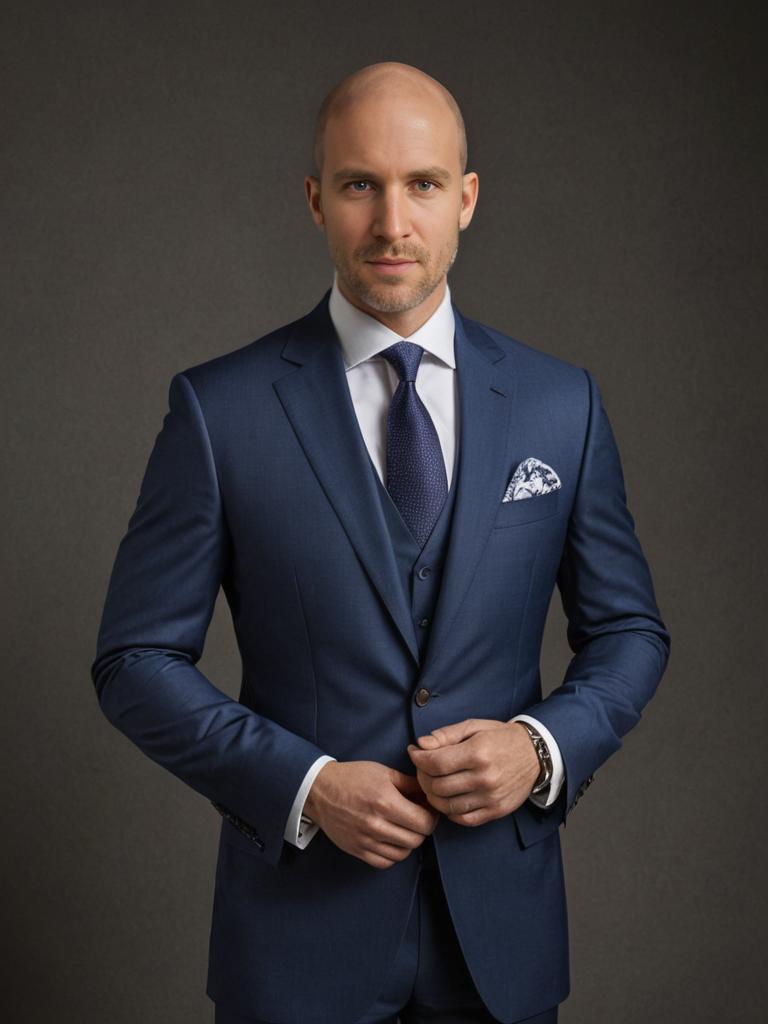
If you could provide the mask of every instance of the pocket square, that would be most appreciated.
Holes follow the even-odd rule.
[[[535,457],[530,457],[521,461],[510,480],[502,500],[504,502],[529,498],[548,493],[561,487],[561,482],[556,472],[551,467]]]

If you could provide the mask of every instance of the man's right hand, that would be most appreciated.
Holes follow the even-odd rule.
[[[322,767],[314,780],[303,809],[339,848],[377,868],[387,868],[404,859],[434,831],[440,815],[429,803],[416,777],[373,761],[330,761]]]

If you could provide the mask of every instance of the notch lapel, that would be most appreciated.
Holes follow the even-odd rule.
[[[515,379],[505,353],[480,325],[464,318],[454,304],[455,325],[455,351],[459,400],[459,444],[455,504],[441,585],[423,665],[421,683],[426,686],[430,679],[439,679],[443,661],[451,652],[451,629],[472,579],[488,539],[507,480],[507,451],[510,416],[514,401]]]
[[[297,369],[274,381],[273,386],[311,466],[336,513],[371,582],[378,592],[418,666],[420,658],[411,611],[405,599],[368,452],[361,432],[348,386],[342,351],[328,309],[329,289],[315,309],[295,323],[293,332],[282,352],[282,358],[299,365]]]
[[[418,666],[421,660],[411,611],[401,588],[397,566],[370,461],[350,395],[341,348],[328,311],[329,289],[313,311],[296,322],[281,356],[298,367],[272,383],[310,464],[373,584]],[[506,354],[479,325],[463,318],[454,303],[455,345],[460,420],[455,503],[441,585],[421,676],[437,676],[443,660],[450,654],[450,631],[484,549],[506,485],[508,432],[516,378],[498,365]]]

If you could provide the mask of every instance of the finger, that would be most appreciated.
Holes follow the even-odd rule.
[[[444,798],[459,796],[473,792],[483,793],[487,796],[488,791],[482,782],[482,777],[476,770],[468,769],[447,775],[434,777],[428,777],[429,792],[436,796]]]
[[[417,741],[423,749],[435,749],[434,739],[440,747],[454,743],[458,743],[479,732],[504,727],[509,723],[504,720],[478,718],[471,718],[436,728],[431,733],[418,737]]]
[[[462,721],[435,728],[431,733],[418,737],[417,742],[423,749],[434,749],[438,747],[460,742],[477,731],[477,719],[467,719]]]
[[[481,825],[489,821],[494,820],[494,815],[486,808],[482,808],[462,815],[444,815],[451,821],[459,825],[470,827]]]
[[[413,833],[423,836],[429,835],[435,829],[439,816],[439,811],[426,799],[424,805],[409,804],[402,813],[397,813],[389,820],[395,824],[399,824]]]
[[[377,852],[389,854],[379,847],[387,846],[394,850],[410,850],[416,848],[423,840],[425,833],[418,830],[405,827],[391,821],[382,819],[374,828],[365,830],[363,841],[367,843],[369,847],[376,847]]]
[[[405,773],[396,772],[392,770],[398,777],[393,780],[395,787],[405,800],[419,806],[424,807],[426,802],[426,796],[422,782],[417,775],[412,775]]]
[[[445,793],[438,792],[445,779],[428,779],[425,783],[425,791],[431,807],[442,815],[448,816],[448,814],[469,811],[489,803],[489,794],[467,782],[463,784],[457,783],[454,775],[454,783],[449,792]]]
[[[430,834],[435,828],[437,821],[437,815],[435,811],[429,804],[424,790],[416,777],[401,773],[393,769],[393,773],[398,775],[400,779],[394,780],[398,796],[395,805],[389,815],[389,820],[393,823],[411,831],[424,835]]]
[[[364,850],[363,852],[367,854],[367,859],[363,857],[358,858],[374,868],[383,870],[391,868],[396,862],[389,858],[384,858]]]
[[[446,775],[475,767],[477,758],[477,752],[471,736],[465,741],[431,750],[421,749],[413,744],[408,745],[407,752],[418,770],[429,776],[435,777]]]
[[[486,796],[480,792],[474,791],[446,798],[434,797],[436,804],[440,806],[443,814],[452,820],[475,817],[489,808],[489,804]]]
[[[375,842],[363,847],[366,852],[382,858],[389,862],[396,863],[402,861],[413,852],[411,848],[407,849],[399,845],[382,842]]]
[[[417,796],[421,791],[421,787],[416,776],[393,769],[390,769],[391,779],[396,788],[402,793],[407,796]]]

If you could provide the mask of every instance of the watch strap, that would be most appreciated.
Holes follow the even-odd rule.
[[[529,734],[540,764],[540,771],[531,792],[537,793],[547,788],[551,781],[553,772],[552,760],[548,745],[539,731],[529,723],[524,721],[519,721]]]

